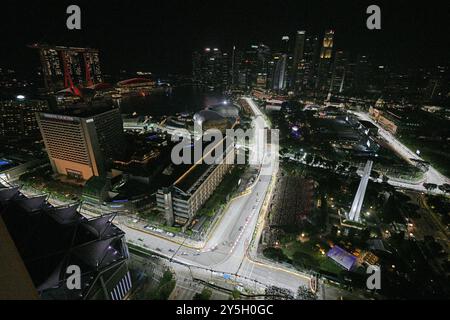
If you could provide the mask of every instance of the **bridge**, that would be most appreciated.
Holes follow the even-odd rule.
[[[360,213],[362,206],[369,178],[370,178],[370,173],[372,168],[373,162],[372,160],[368,160],[365,165],[361,180],[354,199],[349,213],[347,215],[347,219],[356,222],[361,223]]]

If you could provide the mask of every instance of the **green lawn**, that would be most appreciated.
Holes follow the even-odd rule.
[[[290,242],[283,249],[284,254],[292,260],[294,265],[306,268],[310,268],[316,270],[316,271],[323,270],[331,273],[338,274],[343,270],[327,257],[318,251],[320,250],[314,245],[317,243],[312,240],[304,243],[297,241]],[[326,252],[329,249],[321,246]]]

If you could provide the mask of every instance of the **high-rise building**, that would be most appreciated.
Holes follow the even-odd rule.
[[[270,48],[262,43],[258,45],[254,44],[244,50],[234,50],[234,58],[232,63],[233,69],[232,75],[233,79],[233,85],[235,88],[246,89],[255,87],[266,88],[268,81],[268,64],[271,58],[270,53]]]
[[[301,92],[306,91],[313,91],[315,88],[317,77],[318,66],[320,49],[320,44],[319,37],[315,36],[309,36],[305,38],[304,55],[300,68],[300,78],[299,80],[300,84],[300,88],[299,88]]]
[[[330,88],[331,93],[342,93],[346,88],[345,84],[346,78],[346,73],[348,61],[348,57],[347,53],[341,50],[336,51],[333,65],[332,70],[332,78]]]
[[[238,88],[245,89],[246,85],[246,77],[245,68],[243,67],[244,61],[244,53],[242,50],[234,49],[233,63],[232,78],[233,87]]]
[[[66,88],[70,88],[77,94],[77,87],[88,87],[98,83],[102,82],[102,75],[100,65],[99,53],[97,49],[56,46],[45,45],[41,44],[34,44],[29,46],[39,51],[40,58],[43,77],[46,90],[53,92]]]
[[[331,66],[333,50],[334,40],[334,32],[335,31],[331,30],[326,31],[324,36],[320,53],[318,71],[318,75],[316,89],[319,92],[324,93],[328,92],[330,88],[331,76]]]
[[[14,99],[0,101],[0,138],[7,139],[13,139],[34,138],[39,136],[39,127],[35,115],[36,112],[43,112],[48,111],[48,103],[44,100],[37,100],[27,99],[23,96],[19,96],[18,98]]]
[[[282,91],[286,88],[287,80],[287,72],[288,54],[278,53],[273,55],[274,66],[273,73],[272,89],[276,91]]]
[[[355,63],[354,80],[354,88],[357,94],[364,94],[368,88],[369,82],[371,78],[371,70],[372,68],[369,59],[367,55],[362,55],[358,55]]]
[[[204,85],[212,90],[219,89],[223,89],[228,87],[230,80],[229,61],[229,57],[227,53],[223,53],[217,48],[206,48],[201,52],[197,51],[193,53],[193,78],[194,82]]]
[[[291,84],[291,88],[297,91],[300,85],[299,82],[301,75],[301,70],[302,62],[304,57],[305,41],[305,37],[306,31],[297,31],[294,44],[294,48],[292,64],[292,69],[290,82]]]
[[[271,75],[272,81],[270,89],[281,92],[285,90],[289,83],[289,73],[291,66],[290,61],[292,60],[292,56],[289,55],[289,36],[283,36],[281,40],[281,48],[280,52],[272,54],[272,58],[273,64],[271,64]]]
[[[289,40],[290,40],[289,36],[285,35],[286,36],[282,36],[281,43],[281,53],[286,54],[290,53],[289,52]]]
[[[87,180],[93,176],[99,176],[103,175],[114,158],[121,153],[124,147],[123,123],[119,110],[108,107],[97,107],[93,108],[85,107],[77,110],[59,114],[43,113],[37,113],[37,119],[49,158],[53,169],[55,173],[74,177],[80,179]]]

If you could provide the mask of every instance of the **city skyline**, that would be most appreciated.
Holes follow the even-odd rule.
[[[123,70],[136,71],[142,69],[156,73],[190,73],[190,52],[205,46],[217,47],[226,52],[230,52],[233,46],[243,48],[254,43],[264,43],[274,48],[279,46],[279,38],[284,35],[295,37],[296,30],[306,30],[307,34],[322,37],[325,30],[331,29],[336,31],[336,48],[356,54],[369,54],[383,63],[413,67],[434,65],[448,61],[448,54],[442,47],[448,46],[448,26],[445,22],[445,15],[438,5],[423,8],[411,3],[399,1],[394,4],[381,1],[382,30],[368,30],[365,25],[367,4],[363,1],[356,4],[335,4],[330,2],[314,3],[310,1],[296,2],[262,2],[257,6],[258,14],[247,16],[254,6],[251,2],[239,5],[234,2],[224,4],[219,2],[183,4],[171,1],[154,8],[151,3],[137,2],[124,8],[117,2],[104,6],[101,2],[94,4],[81,1],[79,5],[82,10],[82,28],[79,32],[65,29],[66,5],[64,1],[44,10],[36,8],[37,4],[29,4],[19,10],[16,4],[9,2],[5,4],[5,12],[9,11],[3,29],[6,49],[0,54],[5,67],[26,68],[18,63],[17,58],[31,56],[26,46],[35,42],[71,46],[89,46],[109,53],[103,59],[106,70],[111,73]],[[433,14],[433,24],[419,24],[420,20],[425,22]],[[204,29],[204,22],[209,25]]]
[[[245,300],[246,304],[222,302],[222,308],[231,315],[249,315],[275,307],[260,300],[387,300],[448,299],[450,293],[450,76],[448,12],[437,4],[424,6],[402,1],[257,1],[150,1],[89,1],[21,4],[5,3],[0,56],[0,275],[0,299],[83,300]],[[218,314],[218,309],[174,301],[164,306],[166,314]]]

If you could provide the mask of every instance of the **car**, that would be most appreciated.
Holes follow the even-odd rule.
[[[174,249],[170,249],[167,251],[171,252],[175,252],[175,250]]]

